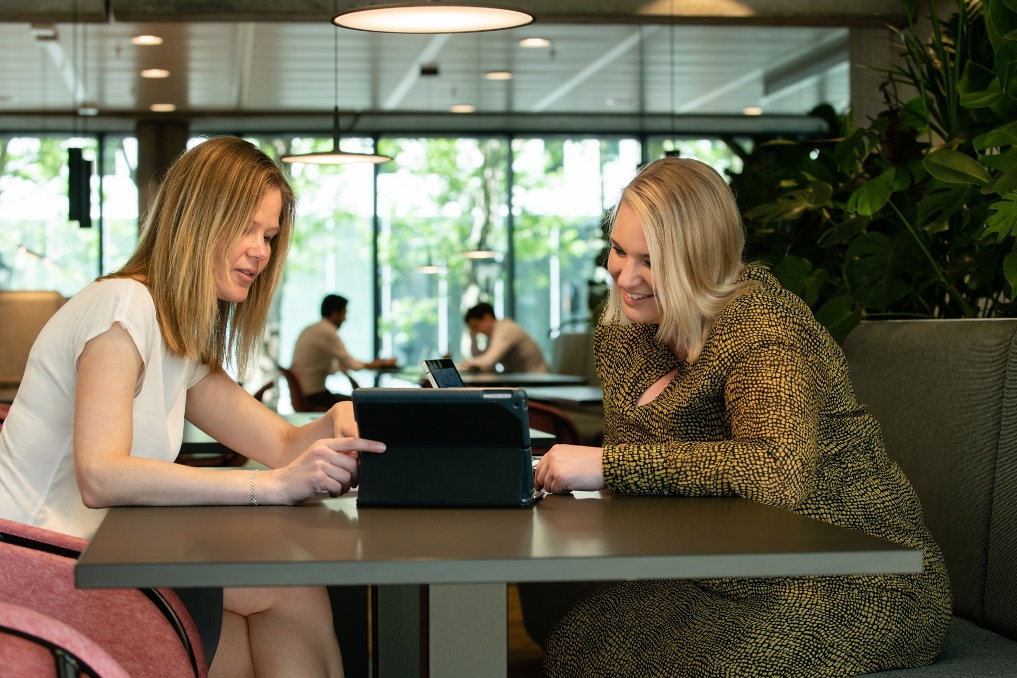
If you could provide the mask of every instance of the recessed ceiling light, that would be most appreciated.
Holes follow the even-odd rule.
[[[332,19],[333,24],[346,28],[374,32],[426,34],[478,32],[499,30],[531,24],[534,18],[529,14],[519,10],[475,4],[470,0],[457,0],[451,3],[427,2],[406,2],[395,4],[368,5],[341,12]]]
[[[513,77],[513,73],[509,71],[487,71],[484,76],[487,80],[511,80]]]
[[[153,112],[174,112],[176,109],[176,105],[169,103],[155,103],[150,106],[150,110]]]
[[[472,113],[476,110],[474,105],[470,104],[455,104],[450,107],[451,112],[456,113]]]
[[[163,43],[163,38],[153,35],[138,35],[131,38],[131,43],[136,45],[149,46],[159,45]]]
[[[757,116],[763,114],[763,109],[760,107],[747,107],[742,109],[743,114],[749,116]]]
[[[526,48],[538,48],[549,47],[551,43],[550,39],[535,37],[521,39],[519,42],[519,46]]]
[[[77,110],[78,116],[84,116],[88,117],[97,116],[100,110],[93,104],[82,104]]]
[[[145,69],[140,72],[141,77],[145,78],[158,79],[169,77],[170,73],[169,70],[153,68],[151,69]]]

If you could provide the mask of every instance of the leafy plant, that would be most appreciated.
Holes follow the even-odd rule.
[[[922,40],[913,22],[914,2],[906,2],[912,22],[898,33],[902,50],[900,64],[887,71],[882,89],[887,108],[866,126],[853,131],[850,116],[840,119],[828,105],[812,113],[826,119],[840,138],[819,140],[758,139],[751,152],[727,140],[744,161],[744,170],[731,178],[745,217],[749,256],[767,262],[783,285],[803,297],[835,337],[841,340],[862,318],[947,317],[993,317],[1017,315],[1014,299],[1017,282],[1017,0],[961,0],[950,19],[941,20],[931,2],[931,37]]]

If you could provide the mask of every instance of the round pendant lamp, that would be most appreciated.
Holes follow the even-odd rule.
[[[283,156],[281,162],[327,165],[360,164],[380,164],[391,161],[392,157],[370,153],[345,152],[341,150],[340,120],[338,102],[338,30],[334,35],[334,98],[333,121],[333,147],[332,151]]]
[[[368,4],[338,13],[331,21],[338,26],[361,31],[412,34],[434,34],[480,32],[508,29],[533,23],[533,16],[521,10],[465,0],[453,0],[449,2],[438,0],[423,0],[425,1],[387,4]]]

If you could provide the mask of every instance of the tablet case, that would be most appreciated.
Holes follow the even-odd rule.
[[[386,451],[381,454],[362,453],[357,506],[525,506],[534,503],[540,495],[534,494],[526,395],[522,389],[445,388],[441,389],[356,389],[353,394],[354,411],[361,437],[386,443]]]

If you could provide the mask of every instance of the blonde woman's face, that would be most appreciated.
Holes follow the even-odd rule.
[[[654,287],[647,242],[642,226],[633,210],[623,201],[617,212],[611,236],[611,249],[608,261],[608,269],[619,292],[625,317],[632,323],[660,324],[660,314],[654,293]]]
[[[265,194],[247,230],[229,254],[225,271],[220,272],[216,280],[216,293],[219,300],[236,303],[243,302],[247,297],[250,288],[256,278],[266,268],[271,255],[271,240],[280,233],[280,218],[282,203],[280,190],[271,187]]]

